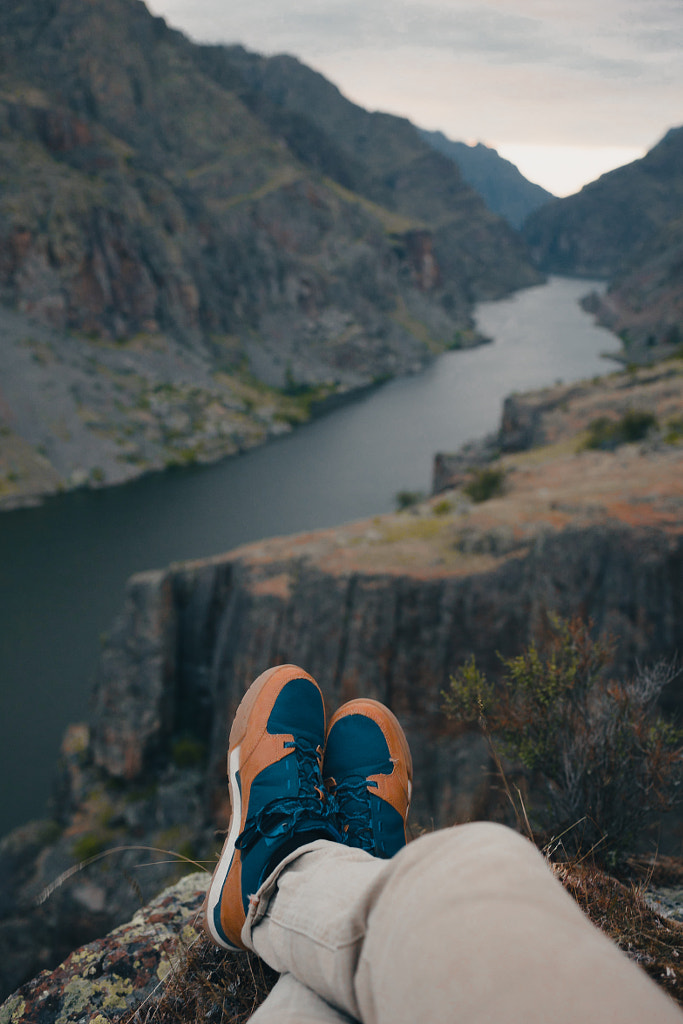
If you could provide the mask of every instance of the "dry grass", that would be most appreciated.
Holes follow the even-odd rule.
[[[631,862],[636,878],[625,882],[619,881],[593,865],[571,862],[553,865],[554,872],[592,922],[608,935],[632,960],[640,965],[679,1005],[683,1006],[683,924],[663,917],[650,908],[645,902],[643,894],[648,883],[664,884],[683,878],[683,862],[669,859],[654,867],[643,863]]]
[[[118,1024],[196,1024],[200,1021],[210,1024],[245,1024],[277,981],[279,975],[253,954],[231,953],[217,947],[202,934],[182,955],[176,967],[168,974],[158,997],[119,1018]]]

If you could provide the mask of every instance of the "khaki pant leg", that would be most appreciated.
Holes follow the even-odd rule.
[[[673,1002],[590,923],[550,871],[535,847],[511,830],[488,823],[476,823],[425,835],[386,862],[323,840],[295,852],[267,881],[253,900],[242,938],[276,970],[289,972],[328,1002],[365,1024],[409,1024],[453,1021],[459,1024],[632,1024],[683,1024],[683,1016]]]
[[[353,1024],[353,1019],[331,1006],[290,974],[283,974],[266,999],[250,1018],[250,1024]]]

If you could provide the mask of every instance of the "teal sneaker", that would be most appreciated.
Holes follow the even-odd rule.
[[[301,845],[322,837],[339,843],[343,839],[336,823],[334,805],[323,785],[321,765],[325,740],[325,712],[322,694],[315,680],[298,666],[287,665],[270,668],[254,681],[239,705],[229,736],[228,769],[231,815],[228,834],[212,878],[204,908],[204,928],[216,944],[230,950],[243,950],[241,936],[250,898],[283,857]]]
[[[377,857],[390,858],[407,843],[406,829],[412,789],[412,759],[406,737],[395,715],[384,705],[374,700],[362,698],[345,703],[334,715],[329,726],[323,766],[325,785],[336,800],[338,817],[344,844],[363,849]]]

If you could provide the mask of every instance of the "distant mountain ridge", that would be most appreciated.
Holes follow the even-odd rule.
[[[621,337],[627,361],[640,362],[667,356],[683,345],[683,127],[670,129],[661,141],[641,159],[606,174],[573,196],[557,200],[530,215],[522,232],[538,265],[547,272],[607,278],[609,285],[604,295],[591,295],[585,304],[598,320]]]
[[[553,201],[530,215],[522,230],[535,262],[547,272],[592,277],[610,278],[623,271],[628,263],[637,258],[641,247],[646,246],[655,233],[680,216],[683,209],[683,128],[673,128],[641,159],[606,173],[574,195]]]
[[[482,195],[490,209],[502,216],[516,229],[520,229],[526,218],[533,212],[556,197],[550,192],[527,179],[512,162],[500,156],[496,150],[481,143],[473,145],[451,140],[440,131],[430,131],[419,129],[421,135],[434,149],[453,160],[458,166],[465,180]]]

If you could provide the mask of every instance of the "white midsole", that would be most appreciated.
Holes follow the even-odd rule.
[[[208,894],[206,919],[209,930],[214,941],[223,948],[232,949],[236,948],[227,942],[217,931],[214,922],[214,912],[217,905],[220,901],[225,880],[235,852],[235,843],[240,832],[241,814],[241,794],[237,779],[240,766],[241,744],[230,751],[228,769],[229,789],[231,804],[231,817],[230,830],[214,872]]]

